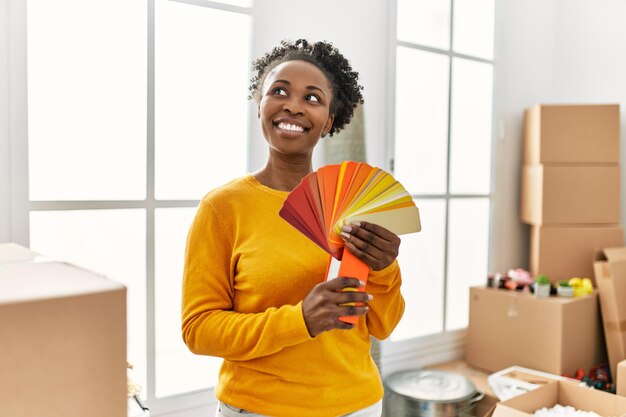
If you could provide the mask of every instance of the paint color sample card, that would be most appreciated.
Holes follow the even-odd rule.
[[[345,244],[340,235],[342,226],[354,221],[363,221],[379,225],[398,235],[421,231],[419,212],[410,195],[389,173],[364,163],[349,161],[343,163],[325,166],[303,178],[300,184],[289,193],[279,213],[280,216],[331,255],[327,270],[327,279],[338,277],[354,277],[366,283],[369,273],[369,267],[345,248]],[[358,323],[358,316],[339,317],[343,321],[354,324]],[[365,287],[360,287],[358,291],[364,291]]]
[[[401,184],[388,173],[379,168],[372,167],[365,163],[345,161],[340,164],[328,165],[306,176],[301,182],[287,197],[279,213],[283,218],[335,258],[341,260],[343,256],[344,242],[340,235],[342,226],[354,221],[364,221],[380,225],[398,235],[421,231],[419,212],[410,195]]]

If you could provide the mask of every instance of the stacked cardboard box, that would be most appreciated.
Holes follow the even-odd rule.
[[[538,105],[526,110],[521,188],[521,221],[531,225],[530,248],[530,272],[534,275],[545,274],[553,281],[579,276],[593,278],[593,265],[594,255],[603,248],[623,245],[623,228],[620,222],[620,183],[619,148],[620,136],[619,105]]]

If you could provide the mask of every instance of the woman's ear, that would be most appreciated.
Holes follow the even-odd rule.
[[[322,130],[322,137],[325,137],[331,129],[333,125],[334,121],[334,115],[330,115],[332,116],[329,116]]]

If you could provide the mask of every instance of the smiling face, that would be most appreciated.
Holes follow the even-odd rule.
[[[322,135],[329,131],[333,122],[333,117],[330,113],[330,106],[332,98],[332,89],[329,81],[322,71],[315,65],[301,60],[293,60],[279,64],[269,73],[264,82],[259,107],[259,116],[262,132],[269,145],[271,150],[286,156],[311,156],[313,149]]]

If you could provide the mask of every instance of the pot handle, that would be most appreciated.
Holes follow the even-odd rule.
[[[472,403],[479,401],[485,396],[485,393],[481,391],[477,391],[470,399],[469,402]]]

